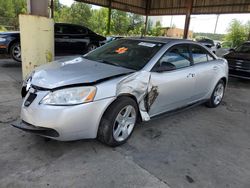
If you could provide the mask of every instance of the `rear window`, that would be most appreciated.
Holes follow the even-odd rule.
[[[151,42],[139,40],[127,39],[120,39],[111,42],[85,55],[84,58],[104,63],[114,64],[114,65],[123,67],[131,69],[138,70],[142,69],[149,61],[159,50],[163,45],[163,43],[155,42]]]

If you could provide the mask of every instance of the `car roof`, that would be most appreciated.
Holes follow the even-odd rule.
[[[126,39],[141,40],[151,42],[157,42],[164,43],[175,42],[179,41],[178,42],[182,41],[183,42],[193,42],[192,40],[182,39],[173,38],[161,37],[125,37],[127,38],[123,38]]]

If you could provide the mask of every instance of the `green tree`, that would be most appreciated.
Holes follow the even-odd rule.
[[[106,8],[99,8],[101,9],[96,9],[92,10],[91,23],[90,27],[89,28],[95,32],[103,35],[106,35],[107,31],[108,15],[108,9]]]
[[[246,31],[245,27],[239,20],[233,19],[229,25],[228,30],[227,28],[228,33],[225,37],[226,41],[230,41],[232,42],[234,47],[238,46],[246,40]]]
[[[127,35],[127,33],[129,25],[129,19],[127,13],[122,11],[116,10],[112,10],[111,19],[111,33],[115,34],[116,35]]]
[[[247,36],[247,40],[250,40],[250,19],[245,25],[246,32]]]

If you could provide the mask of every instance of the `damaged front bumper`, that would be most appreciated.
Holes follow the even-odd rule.
[[[82,104],[70,106],[57,106],[40,104],[41,99],[50,91],[38,91],[34,93],[28,92],[24,98],[21,110],[21,118],[22,122],[18,124],[14,124],[13,126],[22,130],[33,133],[43,136],[62,141],[66,141],[82,139],[87,139],[96,138],[100,120],[104,112],[109,105],[114,101],[115,97],[112,97],[100,100]],[[30,100],[30,96],[33,96],[34,94],[37,95]]]
[[[28,132],[43,136],[48,137],[55,137],[53,138],[59,137],[59,133],[55,130],[50,128],[38,127],[30,124],[24,121],[20,121],[22,122],[14,123],[11,125],[14,126],[14,127],[22,130]]]

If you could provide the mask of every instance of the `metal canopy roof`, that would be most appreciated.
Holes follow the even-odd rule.
[[[214,14],[237,13],[250,13],[250,0],[77,0],[75,1],[82,2],[107,7],[114,9],[118,9],[123,11],[130,12],[138,14],[151,16],[164,15],[185,15],[190,7],[191,4],[191,14]]]

